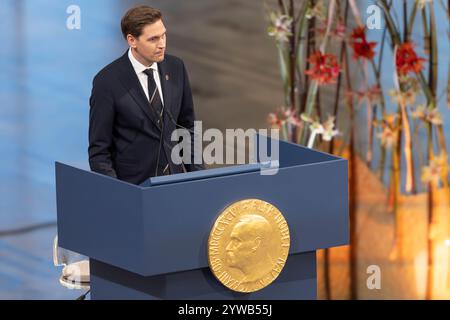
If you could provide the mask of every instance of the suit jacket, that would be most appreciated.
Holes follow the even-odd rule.
[[[170,138],[173,130],[177,128],[175,122],[182,127],[193,129],[195,119],[192,94],[185,66],[181,59],[170,55],[165,55],[165,59],[158,64],[164,101],[164,107],[166,111],[164,118],[164,126],[162,130],[157,122],[159,118],[156,112],[152,109],[129,59],[127,50],[124,55],[104,68],[94,77],[90,103],[89,130],[89,162],[91,170],[103,174],[135,184],[139,184],[155,174],[161,134],[164,142],[161,150],[160,163],[168,162],[171,174],[184,172],[183,166],[174,164],[171,159],[171,150],[177,142],[172,142]],[[203,169],[203,165],[194,165],[192,159],[191,164],[184,165],[187,171]],[[191,142],[193,147],[193,134]]]

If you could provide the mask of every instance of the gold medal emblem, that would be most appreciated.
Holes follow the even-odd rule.
[[[208,258],[211,271],[220,282],[231,290],[239,292],[252,292],[260,290],[274,281],[283,269],[289,253],[290,237],[288,225],[282,214],[276,207],[269,203],[258,199],[247,199],[236,202],[225,209],[217,219],[211,231],[208,242]]]

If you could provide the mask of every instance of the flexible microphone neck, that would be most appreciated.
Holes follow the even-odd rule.
[[[159,147],[157,159],[157,164],[155,172],[155,176],[158,176],[157,175],[160,159],[161,146],[164,141],[164,144],[170,147],[172,146],[166,142],[163,134],[164,130],[164,123],[163,121],[165,112],[167,114],[170,120],[175,126],[186,130],[190,133],[194,135],[195,135],[195,131],[191,128],[187,128],[177,123],[169,110],[163,106],[163,107],[162,111],[160,115],[161,128],[161,132],[159,142]]]
[[[169,117],[172,123],[177,127],[187,130],[192,134],[195,134],[195,132],[192,128],[190,129],[183,126],[177,123],[171,114],[169,110],[166,110]]]
[[[158,150],[157,161],[155,171],[155,177],[158,176],[158,171],[159,167],[161,150],[162,146],[162,142],[164,139],[163,135],[164,131],[164,124],[163,120],[164,112],[165,108],[163,106],[162,113],[162,117],[161,115],[159,120],[161,126],[160,131],[161,131],[159,139],[159,145]]]

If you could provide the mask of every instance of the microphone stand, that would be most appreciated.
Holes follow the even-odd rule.
[[[164,126],[164,120],[163,120],[165,109],[164,104],[162,108],[161,114],[159,114],[160,128],[161,134],[160,132],[159,145],[157,158],[157,162],[155,170],[155,176],[158,176],[158,171],[160,159],[160,155],[161,151],[163,138]]]

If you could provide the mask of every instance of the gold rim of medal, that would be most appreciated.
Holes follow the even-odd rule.
[[[282,213],[273,205],[265,201],[257,199],[245,199],[232,204],[223,211],[216,220],[208,240],[208,259],[210,268],[215,277],[226,287],[237,292],[253,292],[263,289],[276,279],[284,267],[289,253],[290,241],[289,227]]]

